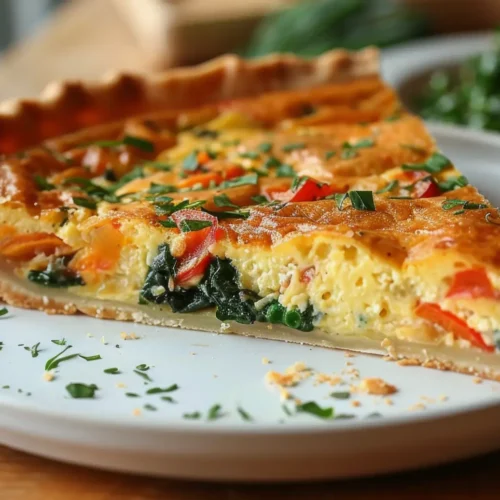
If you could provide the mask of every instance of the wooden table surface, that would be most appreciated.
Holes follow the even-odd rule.
[[[229,485],[198,483],[139,477],[91,470],[86,468],[62,464],[0,447],[0,496],[1,500],[22,499],[64,500],[72,498],[99,500],[111,499],[214,500],[280,499],[321,500],[333,498],[343,500],[363,500],[373,496],[390,500],[411,499],[420,500],[500,499],[500,488],[497,475],[500,467],[500,452],[460,463],[428,470],[380,478],[327,483],[288,485]],[[13,49],[0,60],[0,99],[23,96],[34,96],[51,80],[63,78],[97,78],[111,68],[145,71],[145,59],[136,47],[131,33],[118,16],[108,0],[77,0],[64,8],[29,41]]]

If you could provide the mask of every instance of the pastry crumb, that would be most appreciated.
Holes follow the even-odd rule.
[[[136,416],[140,416],[142,414],[141,409],[137,408],[135,408],[132,412],[133,415]]]
[[[410,411],[426,410],[426,406],[422,403],[417,403],[413,405],[412,405],[407,409]]]
[[[262,364],[266,365],[271,363],[271,362],[267,357],[263,357],[262,360],[261,359]]]
[[[340,376],[333,374],[333,375],[321,373],[320,373],[316,375],[315,379],[315,383],[318,384],[328,383],[329,385],[333,386],[337,385],[343,381],[343,380]]]
[[[140,338],[134,333],[127,334],[126,332],[121,332],[120,335],[121,339],[126,340],[137,340]]]
[[[218,330],[222,333],[226,332],[230,327],[230,324],[228,323],[222,322],[220,325],[220,329]]]
[[[122,382],[118,383],[116,385],[117,388],[126,388],[126,384],[125,384]]]
[[[400,360],[396,363],[400,366],[420,366],[421,363],[416,359],[412,358],[413,359],[405,358]]]
[[[472,380],[474,384],[481,384],[483,383],[483,379],[482,379],[478,377],[474,377],[476,378],[472,378],[474,379]]]
[[[442,395],[439,396],[439,400],[442,402],[444,402],[448,400],[448,396],[442,394]]]
[[[348,358],[352,358],[356,356],[351,352],[347,351],[346,351],[344,353],[344,357]]]
[[[85,335],[89,338],[93,338],[95,336],[93,334],[89,333],[88,333]]]
[[[286,389],[282,387],[280,387],[280,397],[281,401],[285,401],[291,399],[291,395],[290,392]]]
[[[397,392],[397,388],[393,385],[387,382],[380,378],[364,378],[360,383],[357,389],[362,392],[365,392],[372,395],[388,395],[393,394]]]
[[[55,376],[53,372],[49,371],[45,371],[47,372],[44,372],[43,377],[44,380],[49,382],[53,380],[54,380]]]
[[[351,402],[351,406],[355,407],[359,407],[361,406],[361,402],[359,400],[355,400]]]
[[[393,404],[393,400],[390,398],[384,398],[384,403],[389,406],[392,406]]]

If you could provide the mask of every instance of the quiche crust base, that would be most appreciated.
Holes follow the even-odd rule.
[[[249,326],[233,322],[221,323],[212,311],[206,311],[188,314],[175,314],[166,307],[133,305],[124,303],[119,305],[113,302],[101,301],[74,296],[70,297],[55,290],[47,289],[42,296],[34,289],[5,270],[0,270],[0,296],[10,304],[17,307],[40,310],[48,314],[74,315],[81,313],[95,318],[135,322],[149,325],[197,330],[223,334],[235,334],[264,339],[282,341],[329,348],[343,349],[368,354],[387,356],[385,360],[398,361],[403,365],[420,366],[446,371],[453,371],[496,381],[500,381],[500,356],[492,360],[490,355],[464,349],[460,350],[451,347],[430,345],[424,347],[406,340],[388,339],[379,333],[361,336],[357,335],[349,336],[327,333],[317,329],[306,333],[278,325],[255,323]]]

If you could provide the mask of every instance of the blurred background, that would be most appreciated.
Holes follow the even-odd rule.
[[[357,49],[369,45],[376,45],[389,51],[406,47],[409,53],[416,53],[418,46],[404,44],[439,35],[459,33],[451,47],[465,44],[462,33],[480,30],[493,30],[500,22],[500,0],[0,0],[0,99],[37,95],[48,82],[59,79],[78,78],[94,79],[111,70],[131,70],[141,72],[197,63],[226,52],[236,52],[245,57],[251,58],[274,52],[291,52],[307,57],[338,47]],[[426,117],[500,131],[500,55],[494,40],[488,38],[460,52],[450,69],[447,50],[440,49],[441,59],[420,78],[420,87],[409,100]],[[471,59],[464,55],[479,50],[483,55]],[[404,73],[405,58],[396,59]],[[433,55],[432,46],[427,48],[429,57]],[[420,59],[427,57],[421,50]]]

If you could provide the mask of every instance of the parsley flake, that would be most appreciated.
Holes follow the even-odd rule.
[[[31,348],[27,346],[24,347],[24,349],[31,352],[31,356],[34,358],[38,357],[40,351],[39,348],[40,342],[38,342],[38,343],[32,346]]]
[[[69,349],[73,347],[68,345],[65,349],[55,356],[51,358],[46,362],[45,367],[45,371],[50,371],[58,367],[61,362],[69,360],[77,357],[78,355],[77,353],[73,354],[64,357],[60,357]]]
[[[273,146],[272,143],[268,142],[263,142],[265,143],[261,143],[258,147],[259,151],[263,153],[269,153],[272,149]]]
[[[149,382],[152,382],[152,379],[145,373],[141,371],[137,370],[133,370],[134,372],[135,373],[144,379]]]
[[[342,400],[348,399],[351,397],[351,393],[347,391],[336,391],[338,392],[333,392],[329,395],[334,398]]]
[[[251,421],[253,420],[252,416],[241,407],[238,407],[237,410],[239,414],[244,421]]]
[[[221,207],[236,208],[238,210],[239,206],[231,202],[231,201],[227,194],[223,193],[222,194],[214,196],[213,200],[216,206]]]
[[[47,181],[47,179],[39,175],[34,175],[33,179],[39,190],[43,191],[47,191],[52,190],[56,188],[55,185],[54,185]]]
[[[376,194],[381,194],[393,191],[399,187],[399,181],[397,180],[393,180],[390,182],[384,187],[376,191]]]
[[[185,219],[181,221],[179,226],[180,230],[185,233],[190,232],[198,231],[212,226],[212,221],[195,220],[191,220]]]
[[[81,383],[71,383],[66,386],[66,389],[72,398],[77,399],[89,399],[94,398],[96,392],[99,388],[94,384],[88,385]]]
[[[304,149],[306,146],[306,144],[302,142],[297,142],[299,143],[292,143],[286,144],[282,146],[282,151],[285,152],[290,152],[296,150]]]
[[[208,410],[207,419],[207,420],[211,421],[219,419],[225,415],[221,412],[222,408],[223,407],[219,404],[215,404]]]
[[[51,340],[51,342],[57,345],[62,346],[66,345],[67,342],[66,339],[62,338],[64,339],[58,340]]]
[[[111,374],[114,375],[119,374],[121,373],[118,368],[114,367],[113,368],[109,368],[102,371],[107,374]]]
[[[83,359],[84,359],[89,362],[89,361],[93,361],[102,359],[100,355],[98,354],[99,355],[86,356],[79,354],[78,356]]]
[[[184,413],[183,416],[184,419],[189,419],[193,420],[200,419],[201,417],[201,413],[199,412],[194,412],[190,413]]]
[[[8,310],[7,308],[3,307],[4,308],[0,308],[0,317],[7,315],[9,311]]]
[[[424,163],[410,164],[403,164],[402,169],[406,171],[424,171],[433,174],[439,173],[448,168],[452,166],[451,161],[446,157],[440,153],[433,153]]]
[[[179,386],[176,384],[172,384],[172,385],[166,388],[162,388],[158,387],[152,388],[145,393],[149,395],[154,394],[159,394],[171,392],[175,391],[179,389]]]
[[[321,407],[315,402],[311,401],[296,406],[297,412],[308,413],[323,419],[332,419],[334,416],[334,409],[330,407],[326,408]]]

